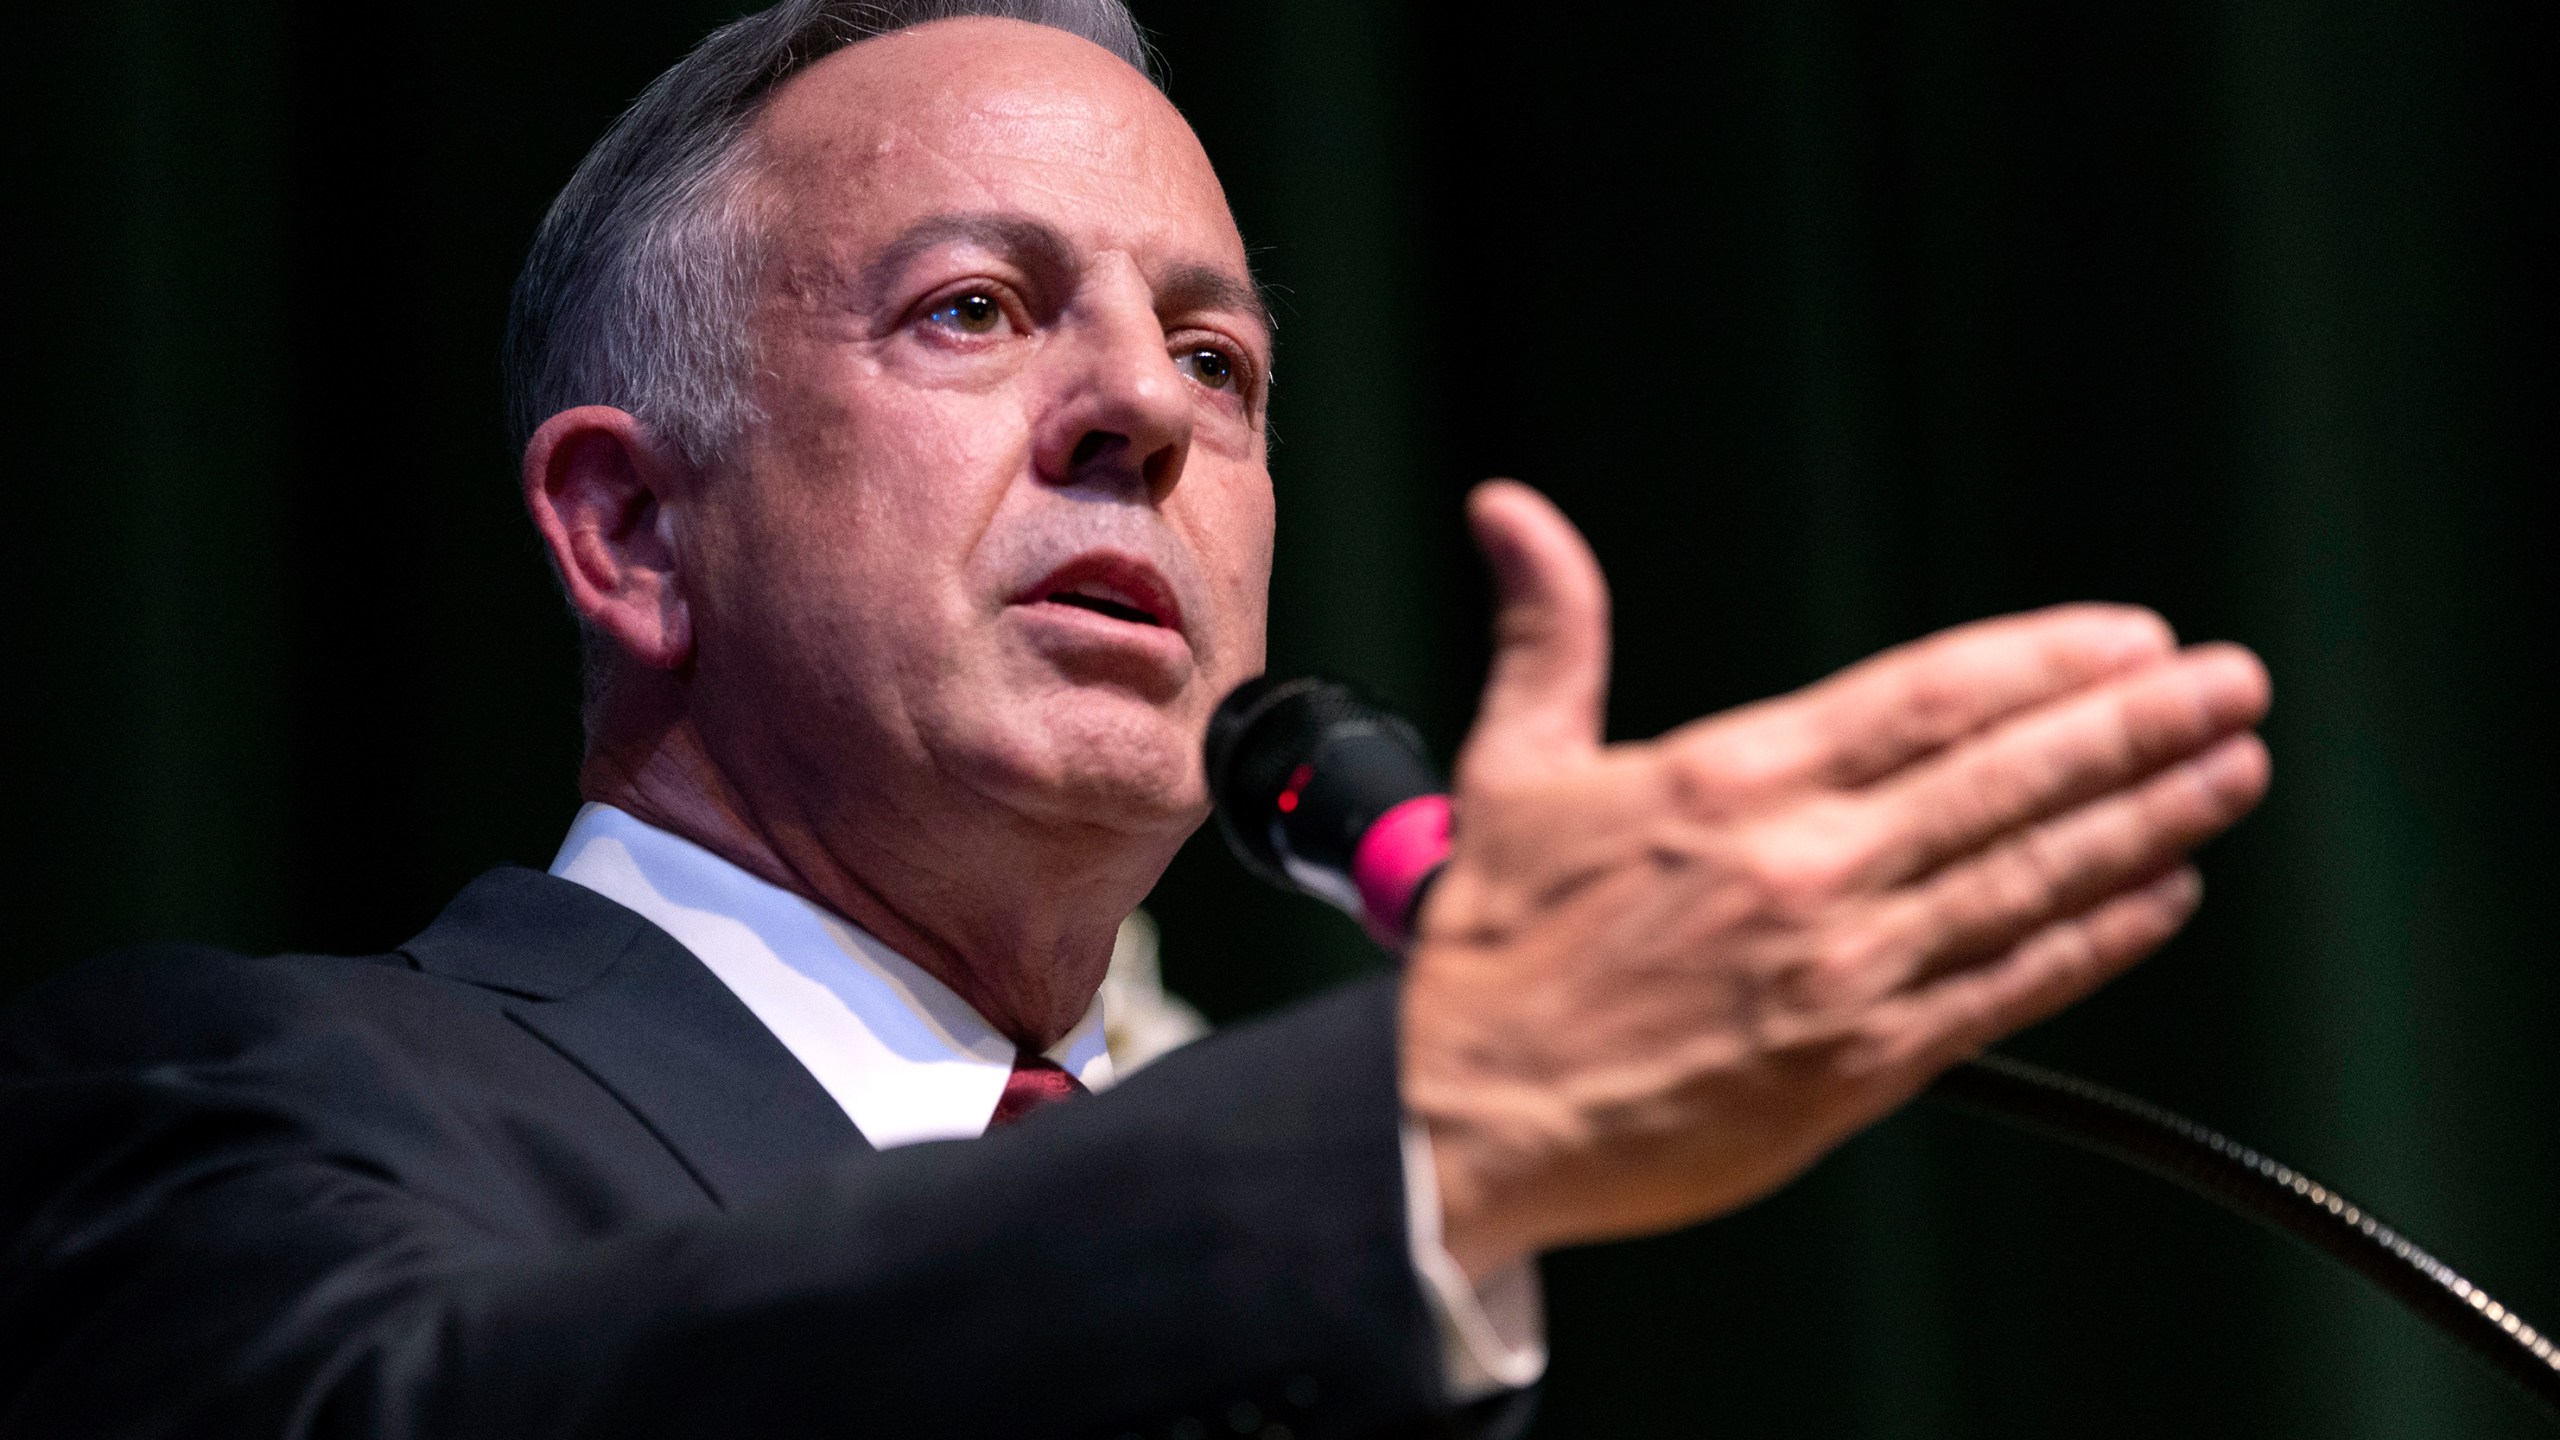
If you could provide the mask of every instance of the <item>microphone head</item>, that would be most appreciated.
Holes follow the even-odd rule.
[[[1212,718],[1206,742],[1207,776],[1221,830],[1246,868],[1274,884],[1316,895],[1354,915],[1389,948],[1401,948],[1422,887],[1447,853],[1448,811],[1443,783],[1414,727],[1342,684],[1314,677],[1280,679],[1267,676],[1247,682],[1226,698]]]

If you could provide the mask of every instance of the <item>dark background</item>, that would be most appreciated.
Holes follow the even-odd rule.
[[[2278,679],[2274,798],[2208,858],[2206,914],[2144,971],[2012,1048],[2142,1092],[2232,1130],[2357,1195],[2539,1319],[2560,1321],[2560,978],[2553,972],[2550,442],[2553,64],[2525,17],[2414,0],[2164,5],[1730,3],[1666,8],[1154,2],[1140,5],[1282,303],[1275,664],[1353,674],[1410,708],[1444,749],[1460,734],[1483,663],[1483,588],[1457,524],[1464,485],[1496,471],[1542,484],[1586,527],[1618,586],[1616,733],[1640,737],[1948,622],[2069,597],[2130,599],[2263,652]],[[256,948],[383,948],[488,863],[545,860],[576,803],[573,637],[514,502],[493,377],[504,291],[541,207],[621,103],[738,0],[360,6],[112,0],[16,15],[6,85],[10,478],[0,597],[11,715],[4,991],[109,943],[185,935]],[[1925,1107],[1879,1126],[1774,1201],[1689,1234],[1550,1261],[1555,1359],[1543,1435],[2528,1435],[2534,1413],[2483,1371],[2319,1261],[2150,1182]],[[1351,927],[1251,884],[1204,838],[1158,892],[1172,983],[1225,1019],[1369,964]]]

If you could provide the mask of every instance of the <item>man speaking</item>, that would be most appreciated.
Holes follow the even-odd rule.
[[[1551,1248],[1671,1229],[1749,1204],[1980,1047],[2077,999],[2172,935],[2200,893],[2184,857],[2262,794],[2267,680],[2245,651],[2179,646],[2143,611],[2081,606],[1970,626],[1880,657],[1810,689],[1636,744],[1602,746],[1606,588],[1580,537],[1531,490],[1488,484],[1469,511],[1499,587],[1496,663],[1457,769],[1455,847],[1405,968],[1184,1050],[1110,1092],[1096,996],[1117,927],[1207,813],[1200,742],[1219,698],[1260,670],[1274,514],[1265,439],[1273,337],[1217,180],[1114,0],[794,0],[723,30],[654,84],[586,159],[544,223],[519,286],[508,359],[528,508],[589,639],[585,807],[551,871],[493,870],[398,952],[350,960],[162,949],[99,960],[31,994],[0,1026],[0,1424],[9,1436],[1375,1435],[1504,1424],[1544,1364],[1531,1260]]]

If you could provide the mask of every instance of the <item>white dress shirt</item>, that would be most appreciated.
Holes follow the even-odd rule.
[[[705,964],[810,1072],[876,1149],[984,1133],[1016,1059],[1016,1048],[948,987],[856,925],[693,844],[609,806],[589,803],[581,809],[549,871],[622,904],[663,929]],[[1427,1134],[1408,1119],[1403,1150],[1411,1252],[1438,1329],[1450,1390],[1463,1401],[1535,1382],[1546,1363],[1540,1293],[1533,1267],[1525,1263],[1473,1287],[1440,1242],[1441,1215]],[[1099,994],[1081,1021],[1044,1054],[1097,1091],[1114,1079]]]

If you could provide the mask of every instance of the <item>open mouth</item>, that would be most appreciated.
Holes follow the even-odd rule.
[[[1181,614],[1170,588],[1152,565],[1132,557],[1105,552],[1077,557],[1029,588],[1017,603],[1057,605],[1079,609],[1121,623],[1178,631],[1181,627]]]
[[[1058,591],[1046,596],[1047,602],[1081,608],[1119,621],[1152,626],[1161,626],[1162,622],[1153,614],[1134,605],[1104,596],[1068,591]]]

